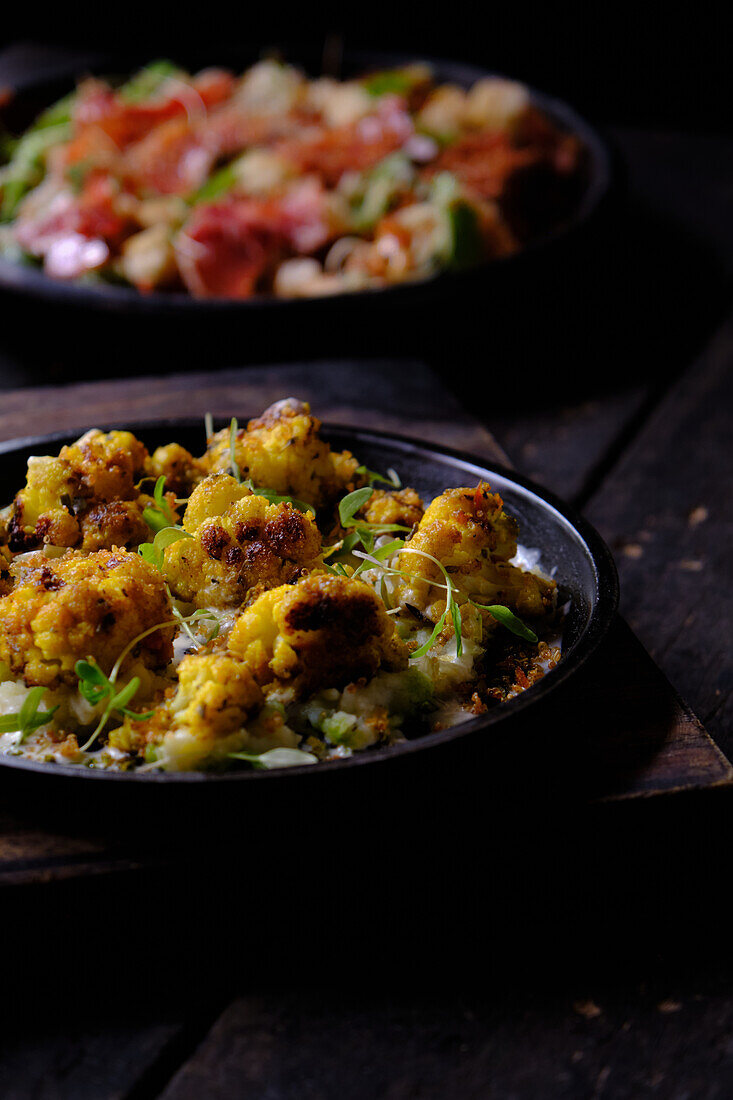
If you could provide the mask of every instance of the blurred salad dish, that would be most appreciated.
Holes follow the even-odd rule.
[[[121,84],[91,77],[40,115],[21,137],[0,136],[0,258],[41,268],[53,280],[131,285],[144,294],[155,291],[238,300],[254,297],[307,298],[421,280],[511,254],[562,226],[572,213],[584,188],[585,148],[578,136],[559,127],[532,99],[526,86],[497,77],[480,78],[470,89],[435,82],[429,65],[417,63],[344,81],[326,77],[311,79],[293,66],[264,59],[239,76],[218,68],[191,75],[169,62],[154,62]]]

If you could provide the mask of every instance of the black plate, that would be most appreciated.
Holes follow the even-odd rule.
[[[537,255],[552,260],[552,250],[588,223],[609,191],[612,178],[612,160],[608,147],[597,132],[574,109],[562,101],[530,88],[532,101],[563,129],[578,135],[587,150],[584,187],[572,216],[543,236],[534,240],[513,256],[488,261],[464,272],[441,274],[429,280],[314,299],[291,300],[262,296],[243,301],[220,299],[195,299],[186,294],[154,292],[144,296],[132,288],[112,286],[87,286],[50,279],[41,271],[0,260],[0,286],[63,305],[76,305],[106,311],[159,317],[176,316],[252,318],[255,313],[276,319],[286,310],[289,317],[301,317],[304,309],[324,320],[332,318],[347,304],[351,307],[354,301],[399,306],[421,302],[433,296],[462,295],[495,275],[500,282],[511,273],[524,270]],[[14,131],[26,127],[37,113],[71,89],[78,74],[78,62],[73,68],[55,67],[52,78],[32,76],[15,87],[16,94],[7,120]],[[401,65],[415,60],[414,56],[366,52],[345,52],[340,75],[347,77],[374,69]],[[477,80],[495,73],[463,63],[429,59],[438,81],[469,87]],[[203,58],[177,58],[194,69],[213,62],[241,70],[257,59],[256,51],[242,50],[229,57]],[[128,72],[148,59],[93,58],[85,71],[97,73]],[[317,51],[294,47],[283,51],[284,57],[313,74],[321,72],[321,57]]]
[[[213,799],[217,800],[227,791],[238,800],[246,789],[285,788],[293,795],[293,784],[301,785],[298,795],[314,792],[314,777],[343,776],[357,769],[371,773],[378,765],[417,764],[416,757],[428,757],[440,747],[485,741],[487,730],[497,731],[518,715],[530,713],[540,725],[545,701],[554,690],[569,680],[597,648],[615,615],[618,599],[618,578],[611,553],[596,531],[576,512],[542,488],[502,467],[485,465],[470,456],[446,448],[424,445],[400,436],[326,425],[323,434],[335,449],[349,449],[373,470],[397,469],[404,484],[412,485],[428,500],[449,487],[469,486],[484,478],[503,496],[507,510],[519,520],[521,545],[542,549],[541,566],[553,574],[572,605],[564,625],[562,662],[535,685],[507,703],[465,723],[386,748],[358,752],[348,759],[278,771],[243,771],[224,773],[117,773],[64,765],[51,765],[0,755],[0,765],[17,773],[33,773],[34,783],[42,776],[53,781],[57,794],[68,797],[69,780],[75,780],[73,788],[139,791],[157,789],[219,792]],[[7,493],[24,484],[28,456],[40,453],[53,453],[79,436],[64,433],[0,443],[0,466]],[[201,419],[173,419],[121,425],[135,432],[151,450],[174,439],[198,454],[204,449],[204,433]]]

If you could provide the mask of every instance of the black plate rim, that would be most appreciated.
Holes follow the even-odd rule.
[[[512,255],[485,261],[465,271],[441,273],[428,279],[307,299],[282,299],[264,295],[245,300],[231,300],[219,298],[195,299],[186,294],[142,293],[132,288],[111,285],[91,286],[51,279],[38,269],[26,267],[0,258],[0,286],[15,292],[57,302],[88,306],[105,311],[161,316],[201,314],[228,315],[242,311],[289,308],[291,312],[307,307],[312,310],[373,301],[397,305],[414,294],[460,291],[461,285],[492,272],[510,269],[573,235],[590,220],[608,194],[613,179],[613,158],[610,147],[598,131],[571,105],[522,81],[530,94],[532,101],[563,126],[580,137],[588,151],[589,165],[588,184],[573,215]],[[440,79],[441,71],[461,83],[469,83],[486,76],[512,79],[497,71],[444,58],[421,58],[434,67]],[[398,66],[416,60],[411,54],[346,50],[343,61],[356,67]],[[36,85],[78,75],[79,61],[70,61],[67,67],[61,66],[46,80],[36,82],[31,79],[16,84],[16,92],[21,95]],[[95,56],[89,66],[96,71],[105,71],[104,58]],[[292,46],[292,61],[297,62],[302,48]]]
[[[537,706],[578,671],[596,650],[606,635],[616,615],[619,597],[618,573],[611,551],[594,527],[570,505],[533,481],[498,463],[487,464],[478,456],[439,444],[428,444],[401,434],[323,422],[323,433],[326,438],[331,434],[345,435],[357,445],[386,443],[406,453],[421,453],[431,459],[446,459],[454,468],[456,462],[464,464],[467,472],[482,478],[496,474],[535,497],[542,507],[572,529],[586,549],[594,571],[596,595],[586,627],[562,661],[539,682],[509,702],[483,715],[449,728],[390,746],[356,753],[348,758],[291,768],[256,771],[216,772],[113,772],[60,764],[50,764],[0,754],[0,767],[56,777],[131,784],[135,788],[139,783],[170,786],[295,780],[312,773],[324,774],[366,765],[384,763],[446,744],[504,724],[529,707]],[[201,428],[201,417],[170,417],[105,424],[104,430],[123,428],[137,433],[149,430]],[[62,445],[80,434],[70,430],[0,442],[0,457],[8,453],[57,443]],[[215,418],[215,422],[225,424],[224,418]]]

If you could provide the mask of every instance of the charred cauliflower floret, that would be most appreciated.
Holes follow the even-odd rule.
[[[162,475],[166,480],[166,489],[172,492],[178,497],[187,497],[206,474],[202,460],[197,459],[180,444],[170,443],[155,450],[149,460],[149,468],[151,477],[157,480]]]
[[[423,502],[415,490],[410,487],[398,490],[374,490],[372,496],[356,515],[371,524],[397,524],[410,529],[422,519],[424,512]]]
[[[164,575],[172,591],[180,598],[201,607],[239,607],[256,590],[288,584],[321,565],[321,537],[311,514],[302,512],[287,503],[270,504],[226,475],[204,479],[193,493],[184,515],[184,529],[193,536],[173,543],[165,552]]]
[[[29,551],[45,544],[63,547],[81,547],[85,552],[115,546],[134,546],[148,538],[149,530],[142,518],[142,511],[149,498],[141,498],[136,485],[145,474],[148,455],[145,446],[128,431],[115,431],[105,434],[95,429],[86,433],[73,445],[63,447],[58,456],[34,456],[29,459],[26,486],[15,497],[8,526],[8,545],[13,552]]]
[[[402,595],[403,603],[416,607],[435,622],[445,608],[445,590],[435,586],[444,583],[443,573],[435,563],[422,555],[429,554],[443,565],[458,590],[458,598],[469,596],[481,602],[507,605],[522,616],[539,616],[551,609],[555,588],[554,583],[531,572],[525,572],[509,563],[516,553],[517,523],[504,511],[501,497],[491,492],[487,483],[481,483],[475,488],[450,489],[432,501],[406,549],[423,553],[403,552],[400,556],[400,569],[410,576]]]
[[[189,770],[226,761],[230,752],[245,751],[256,754],[280,747],[294,748],[301,738],[285,724],[281,713],[263,708],[264,698],[261,689],[246,664],[230,655],[217,653],[188,656],[180,663],[178,689],[149,719],[138,721],[128,719],[110,735],[110,744],[119,749],[140,753],[172,770]]]
[[[319,508],[328,505],[353,486],[358,462],[349,452],[334,453],[319,435],[321,422],[311,414],[309,405],[293,399],[276,402],[258,418],[249,421],[247,428],[236,432],[235,455],[242,478],[251,479],[256,486],[270,489],[281,495],[288,495]],[[212,436],[204,461],[211,473],[229,472],[231,468],[230,431],[226,429]]]
[[[0,597],[6,595],[11,591],[13,583],[13,578],[10,572],[10,564],[9,555],[6,555],[4,548],[0,548]]]
[[[49,561],[42,550],[14,562],[10,570],[17,580],[11,593],[0,599],[0,657],[16,676],[23,675],[28,685],[56,686],[60,683],[76,684],[74,668],[77,659],[94,660],[107,675],[125,647],[147,628],[172,619],[169,597],[162,576],[138,555],[121,549],[112,551],[103,550],[86,556],[74,551]],[[164,668],[172,658],[172,629],[160,629],[142,639],[129,658],[148,669]]]
[[[370,679],[378,670],[399,671],[407,667],[408,653],[381,601],[366,583],[350,578],[322,574],[309,577],[292,586],[283,586],[262,594],[237,620],[229,638],[229,650],[245,662],[266,692],[289,686],[296,695],[326,687],[340,687],[359,678]]]

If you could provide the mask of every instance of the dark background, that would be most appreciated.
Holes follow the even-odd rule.
[[[710,132],[729,130],[733,119],[729,23],[721,5],[627,4],[440,4],[392,3],[259,5],[226,3],[213,5],[159,3],[100,5],[84,0],[41,13],[35,6],[29,15],[16,5],[4,4],[0,44],[24,38],[99,50],[142,48],[146,55],[175,56],[177,47],[187,52],[191,45],[209,52],[213,63],[220,48],[246,43],[316,42],[338,34],[350,48],[405,51],[420,56],[451,57],[504,71],[569,100],[599,123],[634,124]]]

